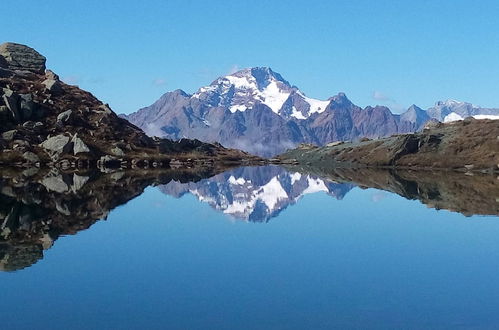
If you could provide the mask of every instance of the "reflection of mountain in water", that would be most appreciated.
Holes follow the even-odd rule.
[[[51,247],[58,237],[77,233],[88,228],[100,219],[105,219],[111,210],[140,195],[148,185],[159,185],[162,192],[178,197],[190,192],[214,208],[234,217],[251,221],[266,221],[275,216],[289,205],[295,204],[303,195],[316,192],[324,192],[340,200],[355,186],[387,190],[409,199],[416,199],[432,208],[449,210],[467,215],[499,215],[499,181],[494,174],[481,175],[450,172],[406,171],[338,168],[333,170],[308,167],[292,167],[288,170],[274,166],[254,168],[241,168],[220,174],[211,169],[195,172],[191,170],[148,170],[107,173],[94,172],[73,174],[31,169],[20,172],[1,168],[0,189],[0,270],[12,271],[30,266],[43,257],[43,251]]]
[[[199,200],[207,203],[212,207],[235,218],[257,222],[262,222],[276,216],[289,205],[293,205],[304,195],[317,192],[324,192],[338,199],[342,199],[346,193],[352,189],[354,185],[344,183],[340,184],[327,180],[323,180],[313,175],[302,175],[297,172],[289,172],[278,166],[268,166],[264,167],[248,167],[235,169],[195,183],[179,183],[173,181],[166,185],[160,186],[160,190],[164,193],[176,197],[180,197],[187,193],[195,195]]]
[[[140,195],[147,186],[167,183],[173,180],[184,182],[189,180],[195,181],[217,174],[211,170],[196,173],[187,171],[157,170],[135,172],[117,172],[108,174],[92,172],[88,173],[68,174],[55,171],[49,173],[35,169],[10,172],[4,168],[0,182],[0,270],[12,271],[30,266],[43,257],[43,250],[50,248],[55,240],[60,236],[74,234],[88,228],[100,219],[105,219],[111,210]]]

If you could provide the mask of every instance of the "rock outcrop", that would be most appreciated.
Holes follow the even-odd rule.
[[[0,66],[12,70],[25,70],[40,74],[44,74],[46,67],[45,68],[46,58],[35,50],[27,46],[15,43],[8,42],[0,45]]]
[[[397,135],[387,138],[344,143],[339,145],[327,145],[323,147],[301,148],[290,150],[279,156],[280,161],[294,162],[316,166],[329,167],[390,167],[424,169],[450,169],[462,171],[478,171],[495,172],[499,171],[499,122],[495,120],[477,120],[470,117],[465,120],[443,124],[437,123],[426,125],[422,132],[402,135]]]
[[[190,166],[201,163],[205,164],[216,161],[227,162],[254,161],[259,159],[239,151],[227,149],[218,144],[210,144],[197,141],[172,141],[164,139],[154,139],[146,135],[142,130],[116,115],[112,110],[89,93],[61,81],[55,73],[49,70],[45,71],[45,58],[30,47],[12,43],[0,44],[1,73],[0,78],[0,148],[0,166],[15,166],[32,163],[34,157],[25,157],[32,154],[37,155],[40,166],[72,167],[85,166],[95,167],[99,159],[106,156],[115,157],[116,161],[103,163],[125,168],[136,167],[169,167],[172,160],[181,165]]]

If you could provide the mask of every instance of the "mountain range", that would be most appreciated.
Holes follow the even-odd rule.
[[[444,122],[458,120],[471,116],[479,119],[486,118],[499,119],[499,109],[482,108],[469,103],[450,100],[437,102],[433,107],[423,110],[414,104],[401,114],[395,114],[386,106],[369,106],[362,108],[352,103],[343,92],[324,100],[309,98],[297,87],[292,85],[278,73],[267,67],[255,67],[241,70],[232,74],[218,78],[209,85],[201,88],[194,94],[188,94],[181,90],[167,92],[154,103],[129,115],[121,115],[150,135],[170,138],[176,140],[184,138],[193,138],[209,142],[218,142],[225,146],[241,149],[258,155],[271,156],[303,143],[322,145],[335,141],[354,140],[364,137],[375,138],[416,131],[423,127],[426,122],[433,119]]]

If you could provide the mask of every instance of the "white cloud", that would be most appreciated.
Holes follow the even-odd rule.
[[[372,95],[372,97],[374,100],[383,101],[393,101],[393,99],[392,99],[388,96],[382,92],[380,91],[374,91]]]
[[[230,69],[227,74],[230,75],[235,73],[236,72],[241,70],[239,66],[236,64],[234,65],[233,65]]]
[[[163,78],[157,78],[152,81],[152,83],[153,85],[159,87],[163,86],[167,84],[166,80]]]
[[[61,81],[62,80],[65,83],[69,85],[77,85],[81,83],[82,78],[76,75],[69,75],[71,76],[62,77]]]
[[[407,107],[399,103],[393,98],[382,92],[377,90],[375,90],[372,94],[372,99],[378,101],[383,105],[387,106],[394,113],[399,113],[404,112],[407,108]]]

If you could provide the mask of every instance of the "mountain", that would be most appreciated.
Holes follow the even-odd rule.
[[[35,50],[27,46],[14,43],[3,43],[0,47],[0,165],[21,165],[25,166],[42,165],[53,167],[121,167],[126,168],[161,167],[168,168],[175,160],[175,166],[181,165],[192,166],[195,158],[197,165],[216,162],[235,163],[243,160],[248,161],[256,158],[237,150],[229,150],[218,144],[210,144],[195,140],[172,141],[165,139],[154,139],[148,136],[139,128],[116,115],[111,109],[89,93],[75,86],[68,85],[61,81],[55,73],[45,68],[46,58]]]
[[[468,117],[473,117],[476,119],[499,119],[499,109],[487,108],[482,108],[473,104],[465,102],[461,102],[454,100],[449,100],[445,101],[439,101],[432,107],[427,110],[428,115],[432,118],[434,118],[442,122],[448,122],[452,121],[461,120]]]
[[[436,106],[426,111],[414,105],[401,115],[393,114],[388,107],[380,106],[361,108],[352,103],[343,92],[326,100],[320,100],[308,97],[297,87],[292,85],[279,74],[266,67],[256,67],[238,71],[232,74],[219,78],[191,95],[181,90],[166,93],[151,106],[143,108],[132,114],[122,116],[149,134],[173,139],[194,138],[207,142],[216,141],[227,147],[238,148],[258,155],[271,156],[280,153],[301,143],[308,143],[323,145],[333,141],[346,140],[356,140],[364,137],[375,138],[416,131],[432,118],[442,121],[463,118],[470,116],[499,115],[499,109],[468,108],[468,103],[437,102]]]
[[[342,199],[354,186],[346,183],[340,184],[311,175],[302,175],[297,172],[289,172],[278,166],[267,166],[265,167],[247,167],[235,169],[198,182],[181,183],[173,181],[158,187],[162,192],[177,198],[189,193],[197,197],[200,201],[208,203],[211,207],[235,219],[256,222],[266,222],[277,215],[287,207],[294,204],[306,194],[318,192],[323,192],[337,199]]]

